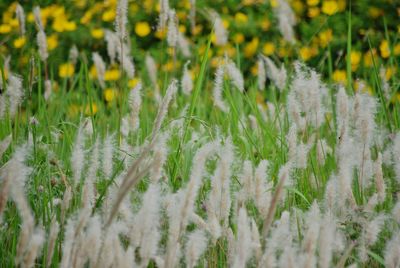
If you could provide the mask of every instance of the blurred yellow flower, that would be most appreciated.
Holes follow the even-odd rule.
[[[316,17],[320,15],[320,8],[318,7],[310,7],[308,10],[308,14],[307,12],[308,17],[312,18]]]
[[[185,33],[186,31],[186,26],[184,25],[179,25],[178,30],[180,31],[178,32]]]
[[[322,48],[324,48],[332,41],[333,37],[332,29],[328,29],[319,33],[319,42]]]
[[[271,23],[268,19],[263,19],[260,25],[262,30],[264,31],[268,31],[270,29]]]
[[[114,9],[108,9],[110,10],[106,10],[102,15],[102,20],[106,22],[110,22],[114,20],[116,16],[116,13]]]
[[[93,38],[98,39],[102,39],[104,36],[104,32],[102,28],[94,28],[91,30],[91,34]]]
[[[306,47],[302,47],[299,52],[300,53],[300,57],[305,61],[307,61],[312,58],[312,57],[316,55],[316,50],[318,50],[314,47],[310,47],[304,46]]]
[[[347,3],[346,1],[348,0],[338,0],[338,10],[341,12],[346,10]]]
[[[385,74],[385,78],[386,80],[390,80],[394,74],[395,74],[397,70],[396,67],[388,67],[386,70]]]
[[[259,38],[255,37],[249,43],[245,45],[244,50],[244,56],[247,58],[249,58],[255,55],[257,51],[259,43]]]
[[[275,46],[274,43],[270,42],[268,42],[264,44],[263,49],[263,54],[267,55],[265,56],[269,56],[273,54],[274,54],[275,50]]]
[[[388,58],[390,55],[390,51],[389,44],[387,40],[383,40],[380,45],[379,47],[382,58]]]
[[[68,115],[69,117],[73,117],[77,116],[80,112],[80,108],[79,106],[75,104],[71,104],[68,108]]]
[[[352,71],[356,71],[358,68],[359,64],[361,60],[361,56],[362,56],[361,52],[357,51],[351,51],[350,56],[351,67]]]
[[[363,58],[364,64],[365,67],[369,67],[373,66],[373,61],[372,56],[370,51],[368,51],[364,54]],[[376,49],[372,49],[372,53],[375,59],[375,61],[377,60],[376,57],[376,53],[377,55]]]
[[[46,40],[47,42],[47,47],[49,51],[54,50],[58,45],[58,38],[56,34],[51,34],[53,35],[48,36]]]
[[[65,31],[75,31],[77,27],[76,23],[72,21],[67,21],[64,23],[64,27]]]
[[[372,88],[368,85],[365,82],[365,81],[356,80],[353,85],[354,89],[356,92],[360,90],[361,90],[362,93],[366,93],[372,96],[373,94]]]
[[[86,105],[85,110],[85,115],[87,116],[91,116],[96,114],[98,110],[98,108],[96,104],[94,103],[90,104],[92,105],[88,104]]]
[[[346,83],[347,79],[346,71],[344,70],[335,70],[333,73],[332,77],[335,82],[339,83],[344,85]]]
[[[81,23],[85,25],[89,23],[91,20],[93,16],[93,12],[91,10],[87,10],[89,11],[86,11],[82,18],[80,20]]]
[[[106,102],[110,102],[115,98],[116,94],[116,93],[115,89],[111,88],[106,88],[103,92],[104,98]]]
[[[247,15],[241,12],[238,12],[236,13],[234,18],[236,23],[239,24],[244,24],[248,22],[248,18]]]
[[[157,30],[154,35],[156,35],[154,36],[160,39],[162,39],[166,37],[166,31],[164,30]]]
[[[278,7],[279,4],[277,0],[270,0],[271,7],[275,8]]]
[[[148,23],[144,21],[142,22],[137,22],[135,25],[135,32],[138,36],[143,37],[147,36],[151,31],[151,29]]]
[[[293,11],[294,9],[295,13],[301,15],[303,12],[305,8],[305,7],[301,0],[294,0],[292,3]]]
[[[244,42],[245,38],[243,34],[241,33],[236,33],[235,35],[234,33],[233,40],[234,42],[240,44]]]
[[[12,27],[8,24],[1,24],[0,27],[0,34],[4,34],[9,33],[12,29]]]
[[[120,77],[120,71],[117,69],[109,69],[111,70],[106,70],[104,76],[104,80],[107,81],[115,81],[119,79]]]
[[[331,0],[325,0],[327,1],[323,1],[322,7],[322,11],[324,14],[331,15],[335,14],[338,10],[338,5],[337,1]]]
[[[89,77],[93,79],[96,78],[97,78],[97,70],[95,65],[92,65],[90,68],[89,73]]]
[[[19,48],[23,47],[24,46],[26,42],[26,38],[25,36],[21,36],[21,37],[16,38],[13,43],[13,46],[18,49]]]
[[[67,78],[71,77],[74,73],[74,65],[71,63],[64,63],[59,66],[59,76],[62,78]]]
[[[370,7],[368,10],[368,14],[370,17],[375,19],[383,15],[383,10],[379,8],[375,7]]]
[[[320,1],[318,0],[307,0],[307,5],[311,6],[315,6],[318,5]]]
[[[130,79],[128,82],[129,89],[130,88],[134,88],[140,81],[140,79],[138,78],[132,78],[134,79]]]
[[[399,56],[400,54],[400,44],[398,44],[394,46],[393,51],[393,52],[395,56]]]
[[[202,32],[203,26],[201,25],[196,25],[194,28],[193,35],[198,35]]]

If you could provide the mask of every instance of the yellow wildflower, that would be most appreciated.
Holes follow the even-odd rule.
[[[135,32],[138,36],[143,37],[147,36],[151,31],[151,29],[148,23],[144,21],[142,22],[137,22],[135,26]]]
[[[263,19],[260,25],[262,30],[264,31],[268,31],[270,29],[271,23],[268,19]]]
[[[275,50],[275,46],[274,43],[270,42],[268,42],[264,44],[263,48],[263,52],[266,56],[270,56],[270,55],[274,54]]]
[[[95,65],[92,65],[90,68],[89,73],[89,77],[93,79],[97,78],[97,70]]]
[[[54,50],[58,45],[58,38],[56,34],[51,34],[53,35],[48,36],[46,40],[47,42],[47,47],[49,51]]]
[[[379,8],[375,7],[370,7],[368,10],[368,14],[371,18],[375,19],[383,15],[383,10]]]
[[[106,10],[102,15],[102,20],[106,22],[110,22],[114,20],[116,16],[116,13],[114,9],[108,9],[110,10]]]
[[[316,17],[320,15],[320,8],[318,7],[310,7],[308,10],[308,17],[312,18]]]
[[[338,10],[338,5],[337,1],[331,0],[326,0],[328,1],[323,1],[322,7],[322,11],[324,14],[331,15],[335,14]]]
[[[115,81],[119,79],[120,77],[120,71],[117,69],[109,69],[111,70],[106,70],[104,76],[104,80],[107,81]]]
[[[244,42],[245,38],[243,34],[241,33],[236,33],[233,37],[233,41],[236,43],[240,44]]]
[[[335,82],[339,83],[344,85],[346,83],[347,79],[346,71],[344,70],[335,70],[333,73],[333,77],[332,77]]]
[[[307,0],[307,5],[311,6],[315,6],[319,4],[319,0]]]
[[[4,34],[9,33],[12,29],[12,27],[8,24],[1,24],[0,27],[0,34]]]
[[[357,51],[351,51],[350,56],[351,67],[352,71],[356,71],[358,68],[359,64],[361,60],[361,56],[362,56],[361,52]]]
[[[86,105],[85,110],[85,115],[87,116],[91,116],[96,114],[98,110],[98,108],[96,104],[94,103],[90,104],[92,105],[88,104]]]
[[[72,21],[66,21],[64,24],[64,29],[67,31],[75,31],[77,27],[76,23]]]
[[[321,46],[321,47],[325,48],[332,40],[333,36],[332,31],[332,29],[328,29],[319,33],[319,42]]]
[[[91,34],[93,38],[98,39],[102,39],[104,36],[104,32],[102,28],[95,28],[91,30]]]
[[[396,73],[397,69],[394,67],[388,67],[386,70],[385,74],[385,78],[386,80],[390,80],[395,73]]]
[[[241,12],[237,12],[235,15],[235,22],[238,24],[246,24],[248,22],[248,18],[247,15]]]
[[[368,51],[364,54],[363,58],[364,64],[364,66],[369,67],[373,66],[373,59],[371,55],[371,53],[372,52]],[[374,50],[373,48],[372,53],[374,57],[375,61],[377,61],[376,56],[377,53],[375,48]]]
[[[140,79],[138,78],[134,78],[128,81],[128,85],[130,88],[134,88],[140,81]]]
[[[252,41],[247,44],[244,48],[244,56],[247,58],[249,58],[255,55],[257,51],[259,43],[259,38],[256,37],[252,39]]]
[[[393,52],[395,56],[399,56],[400,54],[400,44],[399,44],[395,45],[395,47],[393,48]]]
[[[64,63],[59,66],[59,76],[62,78],[67,78],[71,77],[74,73],[74,65],[71,63]]]
[[[13,43],[13,46],[18,49],[19,48],[23,47],[24,46],[26,42],[26,38],[25,36],[21,36],[21,37],[16,38]]]
[[[387,40],[383,40],[380,45],[379,47],[382,58],[388,58],[390,55],[390,51],[389,44]]]
[[[110,102],[115,99],[116,93],[115,89],[111,88],[106,88],[103,92],[104,98],[106,102]]]
[[[304,46],[306,47],[302,47],[299,52],[300,53],[300,57],[305,61],[308,61],[313,55],[312,48],[310,47]]]

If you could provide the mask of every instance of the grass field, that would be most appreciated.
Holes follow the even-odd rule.
[[[0,51],[0,267],[342,267],[400,267],[400,83],[398,65],[400,54],[400,5],[394,1],[297,0],[189,1],[169,1],[87,0],[83,1],[42,1],[0,2]]]

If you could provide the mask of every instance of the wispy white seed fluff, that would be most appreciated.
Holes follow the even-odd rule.
[[[170,9],[168,13],[168,27],[167,38],[167,42],[169,46],[174,48],[177,46],[178,42],[178,36],[179,32],[177,24],[177,20],[176,13],[174,9]]]
[[[114,143],[114,135],[107,135],[106,139],[104,140],[103,149],[102,166],[102,170],[106,179],[110,179],[112,175],[113,169],[113,158],[115,146]]]
[[[258,85],[258,89],[262,90],[265,88],[266,78],[266,70],[265,66],[264,61],[261,56],[259,56],[257,62],[257,75],[258,81],[257,79]]]
[[[118,49],[119,51],[120,49],[120,42],[116,34],[109,30],[105,30],[105,38],[107,45],[107,52],[111,62],[111,64],[114,64]]]
[[[0,142],[0,159],[1,159],[3,154],[8,148],[12,141],[12,136],[10,135],[8,136],[1,141]]]
[[[99,83],[102,88],[105,88],[104,76],[106,71],[106,65],[103,60],[99,53],[95,52],[93,52],[92,55],[93,62],[96,69],[96,76]]]
[[[386,244],[384,257],[385,265],[388,268],[396,268],[400,266],[400,233],[398,230]]]
[[[167,23],[170,9],[169,4],[169,0],[159,0],[160,11],[159,16],[158,26],[158,30],[163,31],[167,27]]]
[[[84,128],[83,124],[81,124],[78,129],[73,147],[70,162],[71,160],[71,164],[73,175],[73,184],[77,184],[80,181],[84,167],[85,157],[84,146],[85,140],[85,136],[83,128]]]
[[[225,104],[222,97],[223,87],[225,69],[224,65],[220,65],[219,67],[218,65],[215,75],[213,91],[213,97],[214,105],[220,109],[222,111],[226,113],[229,111],[229,107]]]
[[[8,97],[9,103],[9,114],[12,118],[16,113],[18,108],[22,101],[24,96],[24,92],[22,88],[22,78],[14,74],[10,74],[7,87],[6,96]]]
[[[246,212],[246,209],[242,207],[239,211],[237,222],[237,237],[235,243],[235,253],[232,267],[239,268],[246,267],[247,261],[251,258],[252,254],[252,245],[251,234],[250,221]]]
[[[265,71],[266,75],[275,85],[280,91],[283,91],[286,85],[287,79],[287,72],[283,64],[282,63],[280,68],[277,67],[273,61],[269,58],[265,56],[261,55],[261,59],[265,62]]]
[[[186,264],[188,267],[192,268],[196,266],[199,259],[207,248],[207,239],[205,235],[204,231],[198,230],[196,230],[189,235],[187,244],[186,245],[186,250],[185,254]]]
[[[52,93],[52,85],[51,80],[45,80],[44,85],[45,90],[44,95],[45,100],[49,100],[50,97]]]
[[[191,55],[190,48],[190,44],[189,40],[183,33],[178,30],[177,45],[180,51],[184,57],[190,57]]]
[[[40,30],[44,30],[41,14],[41,11],[39,6],[35,6],[33,10],[35,22],[37,26],[39,29]]]
[[[18,20],[19,26],[19,30],[21,35],[25,35],[26,30],[25,27],[25,15],[23,7],[18,3],[16,6],[16,16]]]
[[[276,13],[278,20],[278,27],[284,39],[290,43],[294,44],[296,40],[295,37],[294,33],[294,29],[293,29],[296,23],[296,20],[294,12],[287,1],[285,0],[278,0],[278,4],[276,8]]]
[[[156,87],[157,85],[157,75],[158,77],[157,70],[157,66],[155,61],[153,57],[148,53],[147,52],[145,59],[145,63],[148,74],[153,85],[154,86]]]
[[[115,31],[120,39],[122,41],[121,42],[126,39],[127,35],[127,31],[126,27],[128,22],[128,0],[119,0],[117,6],[116,12],[115,27]]]
[[[79,55],[79,51],[76,45],[75,44],[70,48],[69,53],[69,61],[74,65],[76,65]]]
[[[227,74],[231,80],[233,85],[241,92],[245,91],[244,90],[244,81],[243,76],[241,72],[236,65],[232,60],[227,60],[226,66],[225,66]]]
[[[393,158],[394,168],[396,176],[397,181],[400,182],[400,131],[396,136],[394,142],[392,151],[393,153]]]
[[[47,41],[45,32],[44,32],[41,28],[37,34],[37,43],[39,48],[38,53],[39,51],[39,56],[42,61],[46,61],[49,55],[48,54],[47,45]]]
[[[142,83],[140,82],[130,91],[129,96],[130,117],[130,125],[132,132],[136,132],[138,129],[140,125],[140,120],[139,115],[141,107],[142,101],[141,90],[142,92]]]
[[[232,171],[231,166],[234,160],[234,148],[232,143],[229,138],[219,150],[220,159],[215,170],[213,175],[211,178],[211,189],[209,197],[207,203],[208,215],[214,215],[218,221],[224,223],[222,224],[227,224],[230,210],[231,203],[230,190],[230,184]]]
[[[51,222],[49,235],[48,240],[47,250],[46,263],[46,267],[50,267],[52,261],[54,250],[56,243],[57,238],[59,233],[60,228],[59,224],[55,218],[53,218],[52,222]]]
[[[193,82],[190,71],[188,70],[188,66],[190,63],[190,61],[187,61],[184,66],[183,73],[181,80],[182,92],[186,95],[190,95],[193,89]]]
[[[228,40],[228,33],[223,23],[223,21],[219,14],[217,12],[213,11],[211,12],[211,16],[213,23],[215,35],[215,44],[219,46],[223,46],[227,44]]]
[[[177,91],[178,87],[178,81],[174,78],[170,84],[169,84],[168,88],[159,108],[156,119],[152,133],[152,134],[153,139],[155,135],[160,130],[161,126],[162,123],[168,111],[168,107],[170,103],[174,97]]]

